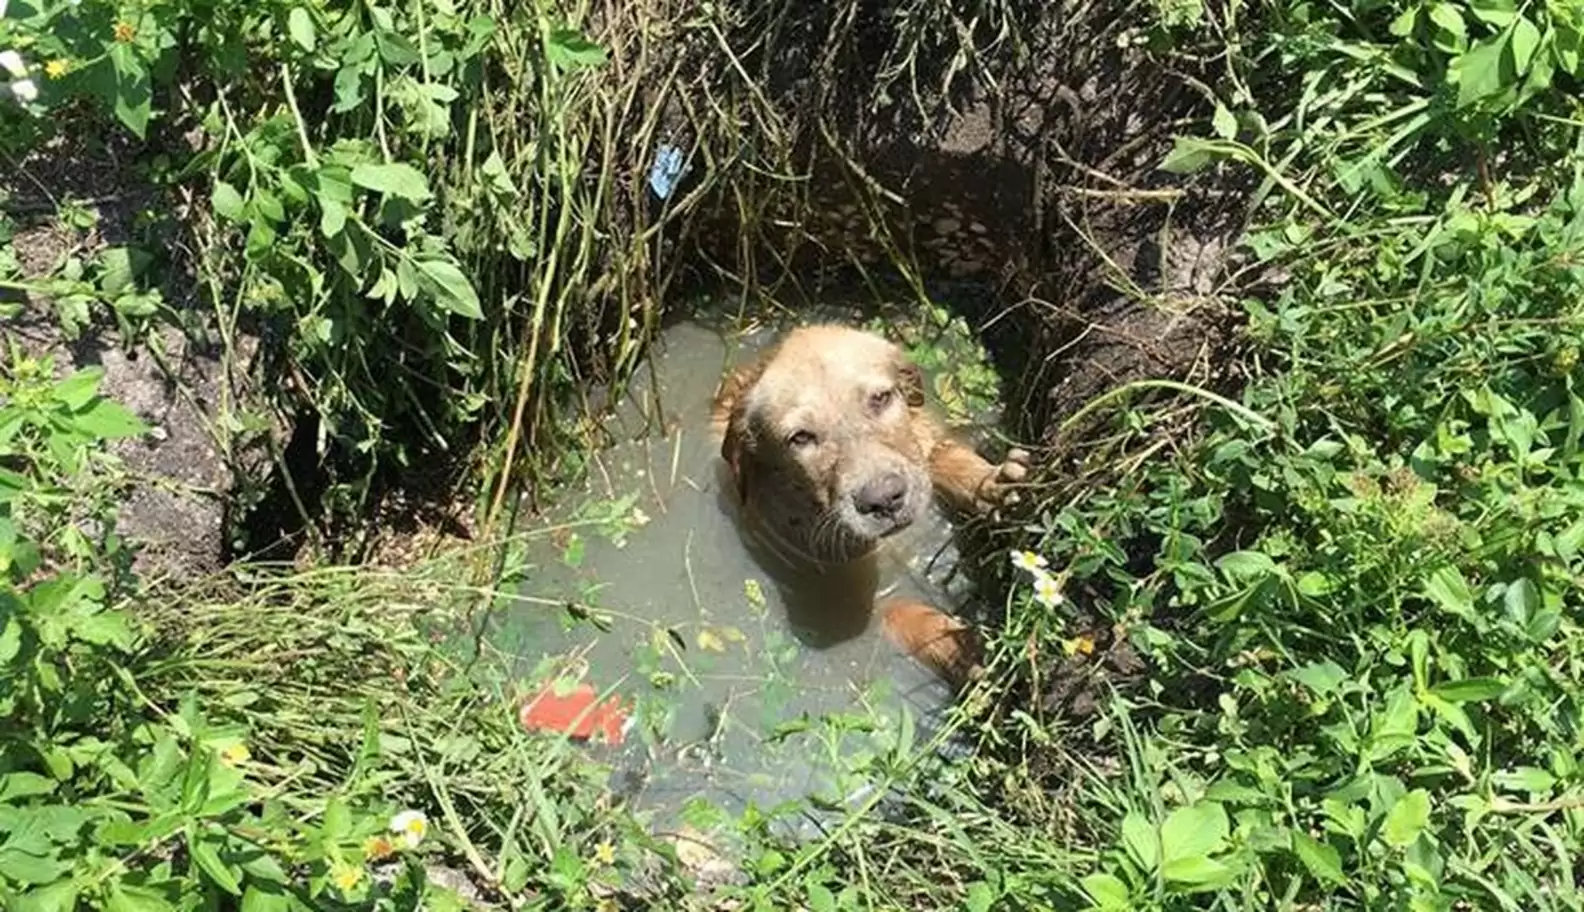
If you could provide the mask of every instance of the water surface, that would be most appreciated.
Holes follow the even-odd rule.
[[[586,489],[568,498],[547,520],[553,532],[536,538],[525,594],[534,601],[511,608],[496,619],[491,644],[515,656],[516,673],[528,678],[552,665],[575,668],[599,690],[613,689],[636,702],[637,722],[617,756],[619,788],[639,807],[669,818],[698,798],[735,815],[752,803],[762,808],[813,797],[816,804],[850,804],[872,794],[863,761],[904,754],[923,738],[952,697],[947,687],[883,639],[876,619],[863,635],[823,650],[802,645],[788,627],[775,588],[749,555],[722,503],[721,463],[708,426],[710,398],[723,371],[773,339],[768,329],[739,334],[684,322],[665,332],[628,396],[614,410],[607,428],[618,443],[594,458]],[[934,510],[882,548],[882,592],[918,596],[951,610],[970,594],[965,580],[951,573],[956,560],[946,519]]]

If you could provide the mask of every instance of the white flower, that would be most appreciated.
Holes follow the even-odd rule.
[[[23,102],[31,102],[36,100],[38,96],[38,88],[32,79],[21,79],[11,83],[10,89],[14,96]]]
[[[1047,560],[1042,556],[1030,551],[1023,550],[1021,551],[1013,551],[1010,556],[1012,565],[1016,568],[1037,575],[1047,567]]]
[[[1063,598],[1059,585],[1054,578],[1041,572],[1034,581],[1034,594],[1036,601],[1046,608],[1052,608],[1061,603]]]
[[[415,810],[405,810],[393,816],[390,822],[390,831],[399,837],[409,849],[416,848],[426,834],[428,827],[428,821],[422,812]]]
[[[0,69],[5,69],[13,78],[20,78],[25,76],[27,71],[25,63],[18,52],[9,49],[0,52]]]

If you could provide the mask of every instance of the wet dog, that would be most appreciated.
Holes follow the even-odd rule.
[[[983,512],[1002,499],[1007,485],[1025,478],[1028,455],[1015,449],[999,467],[950,436],[926,407],[922,373],[897,346],[878,336],[845,326],[821,325],[793,330],[765,355],[729,374],[720,386],[713,405],[713,420],[720,439],[723,468],[751,550],[780,586],[795,628],[811,645],[830,645],[862,633],[874,612],[879,582],[875,550],[882,540],[912,525],[937,495],[958,511]],[[910,599],[878,605],[886,634],[896,644],[956,684],[979,675],[976,647],[965,624],[934,607]]]

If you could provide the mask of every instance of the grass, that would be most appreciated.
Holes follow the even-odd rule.
[[[1195,71],[1203,108],[1160,162],[1185,183],[1249,188],[1241,268],[1214,292],[1240,315],[1239,388],[1208,390],[1157,377],[1104,393],[1065,419],[1103,443],[1052,462],[1018,524],[996,530],[998,547],[1036,550],[1066,595],[1055,610],[1031,598],[1028,576],[1008,576],[995,673],[958,717],[982,749],[960,766],[918,749],[875,753],[858,771],[893,786],[807,844],[787,844],[774,823],[802,809],[689,810],[697,829],[728,829],[742,880],[722,893],[752,908],[873,909],[1215,908],[1574,909],[1584,824],[1579,721],[1584,312],[1584,114],[1577,101],[1583,16],[1569,3],[1316,4],[1283,0],[1258,7],[1165,3],[1131,13],[1140,64]],[[185,218],[140,217],[127,243],[98,243],[101,219],[67,194],[45,209],[73,243],[43,271],[6,244],[0,288],[47,302],[68,334],[111,324],[131,340],[183,315],[163,274],[191,269],[209,327],[234,353],[260,327],[275,413],[321,421],[328,486],[300,510],[327,533],[319,507],[353,517],[381,477],[448,456],[479,488],[478,539],[499,547],[519,492],[578,470],[583,387],[627,374],[656,329],[686,253],[726,216],[746,261],[758,233],[808,202],[797,148],[818,146],[863,184],[862,155],[833,124],[870,102],[904,122],[1024,52],[1031,9],[1012,4],[897,4],[879,21],[859,7],[455,4],[403,5],[12,3],[0,35],[30,69],[5,91],[37,117],[8,119],[0,138],[12,168],[29,173],[59,131],[158,138],[132,171],[195,204]],[[467,872],[486,902],[541,909],[697,904],[680,851],[604,798],[603,770],[583,751],[515,728],[509,689],[434,640],[516,583],[490,547],[401,570],[248,568],[158,591],[141,588],[113,526],[127,477],[105,445],[146,428],[100,394],[92,372],[58,382],[52,366],[12,354],[0,403],[0,890],[8,909],[446,908],[446,872]],[[692,171],[662,200],[644,185],[658,142],[682,146]],[[215,423],[226,453],[268,436],[268,421],[238,408]],[[994,379],[969,370],[942,391],[968,411],[995,392]],[[851,58],[875,42],[872,94],[853,102]],[[389,825],[403,809],[424,812],[429,834],[411,848]],[[712,261],[752,299],[760,278]],[[24,206],[5,218],[5,239],[32,227]]]

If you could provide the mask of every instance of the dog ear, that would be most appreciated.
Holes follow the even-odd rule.
[[[745,504],[747,500],[749,481],[748,476],[748,436],[744,411],[740,406],[731,414],[722,443],[721,455],[727,466],[734,483],[739,504]]]
[[[722,431],[721,457],[728,467],[737,489],[739,503],[746,501],[748,485],[746,456],[750,443],[747,425],[746,394],[762,373],[763,361],[757,361],[735,370],[725,377],[717,391],[713,406],[713,420]]]
[[[924,383],[921,369],[909,359],[904,356],[899,360],[898,374],[901,388],[907,405],[912,408],[919,408],[925,405],[925,396]]]

